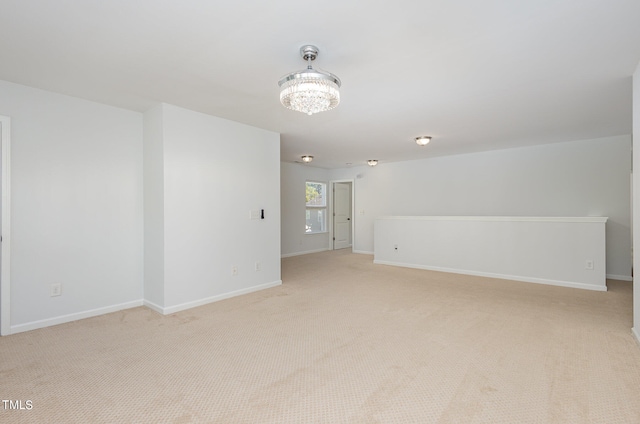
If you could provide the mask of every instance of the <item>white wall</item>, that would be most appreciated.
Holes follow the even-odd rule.
[[[279,134],[162,104],[142,114],[0,81],[0,115],[10,116],[12,127],[12,171],[11,332],[19,332],[140,305],[145,301],[166,313],[280,283],[280,221]],[[251,210],[265,209],[266,220],[249,220]],[[50,297],[51,283],[62,283],[62,296]],[[232,265],[238,268],[238,276],[231,276]]]
[[[375,249],[374,263],[514,280],[601,291],[606,291],[605,258],[605,217],[473,217],[435,216],[401,217],[377,217],[374,227]]]
[[[144,300],[151,305],[164,305],[165,301],[164,258],[164,160],[163,133],[163,105],[158,105],[144,113],[144,146],[143,150],[144,158],[144,247]]]
[[[375,217],[396,215],[409,216],[429,215],[445,216],[607,216],[607,273],[610,277],[629,279],[631,274],[630,186],[631,141],[629,135],[599,139],[570,142],[385,164],[384,162],[373,168],[367,166],[329,171],[329,179],[355,178],[355,251],[373,252],[373,225]]]
[[[164,313],[168,313],[238,294],[280,284],[280,144],[279,134],[169,105],[163,104],[161,112],[162,125],[164,220],[164,303],[159,305]],[[265,209],[265,219],[250,220],[250,211]],[[233,277],[231,269],[235,266],[239,273]],[[260,262],[262,268],[256,272],[255,262]],[[144,250],[160,248],[146,244]]]
[[[282,257],[290,256],[330,249],[329,233],[315,234],[305,234],[305,212],[306,208],[305,195],[305,181],[315,181],[329,183],[329,170],[317,168],[301,164],[281,162],[281,206],[282,214],[281,218],[282,234]]]
[[[12,134],[11,175],[12,239],[11,266],[11,332],[22,331],[141,304],[142,295],[143,209],[142,178],[142,114],[14,84],[0,81],[0,115],[11,116]],[[62,283],[62,296],[50,298],[50,285],[57,282]]]
[[[633,186],[633,223],[633,234],[634,256],[633,263],[636,276],[640,266],[640,65],[639,63],[633,76],[633,147],[633,167],[634,171]],[[633,332],[640,343],[640,279],[634,278],[633,303],[634,307]]]

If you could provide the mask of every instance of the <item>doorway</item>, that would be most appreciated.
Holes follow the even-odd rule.
[[[332,250],[349,248],[353,246],[354,231],[353,212],[353,180],[347,180],[345,181],[333,181],[332,184],[332,227]]]
[[[0,335],[6,335],[10,334],[10,259],[9,255],[10,251],[10,175],[10,118],[5,116],[0,116],[0,176],[1,180],[0,189],[0,258]]]

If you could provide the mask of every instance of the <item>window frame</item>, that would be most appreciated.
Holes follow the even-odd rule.
[[[314,180],[305,180],[305,185],[305,235],[328,234],[328,205],[329,201],[328,196],[328,183],[326,182]],[[323,186],[324,193],[322,193],[322,197],[324,201],[324,205],[308,205],[308,202],[306,202],[306,190],[309,184],[319,184]],[[307,230],[306,226],[307,218],[306,219],[308,210],[323,211],[323,221],[322,225],[323,229],[322,231],[312,231],[311,229]]]

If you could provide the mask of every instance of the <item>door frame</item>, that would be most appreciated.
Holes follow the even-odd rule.
[[[0,296],[1,300],[0,309],[0,334],[2,336],[11,334],[10,311],[10,262],[10,248],[11,238],[10,213],[11,209],[10,204],[10,143],[11,125],[10,118],[6,116],[0,116],[0,140],[2,156],[2,179],[1,190],[2,206],[1,221],[2,225],[1,259],[0,290]]]
[[[355,179],[339,179],[337,180],[332,180],[328,183],[330,187],[329,192],[330,205],[329,220],[329,232],[330,250],[334,250],[334,188],[336,183],[351,183],[351,251],[353,252],[355,245],[355,216],[354,212],[355,208]]]

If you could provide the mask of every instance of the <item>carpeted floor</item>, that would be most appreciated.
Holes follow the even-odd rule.
[[[640,423],[640,347],[632,336],[632,283],[609,281],[607,293],[401,268],[373,264],[371,256],[335,251],[283,259],[283,285],[164,317],[142,307],[53,327],[0,338],[0,397],[4,400],[31,400],[31,410],[5,410],[0,403],[0,422],[13,423],[207,423]]]

